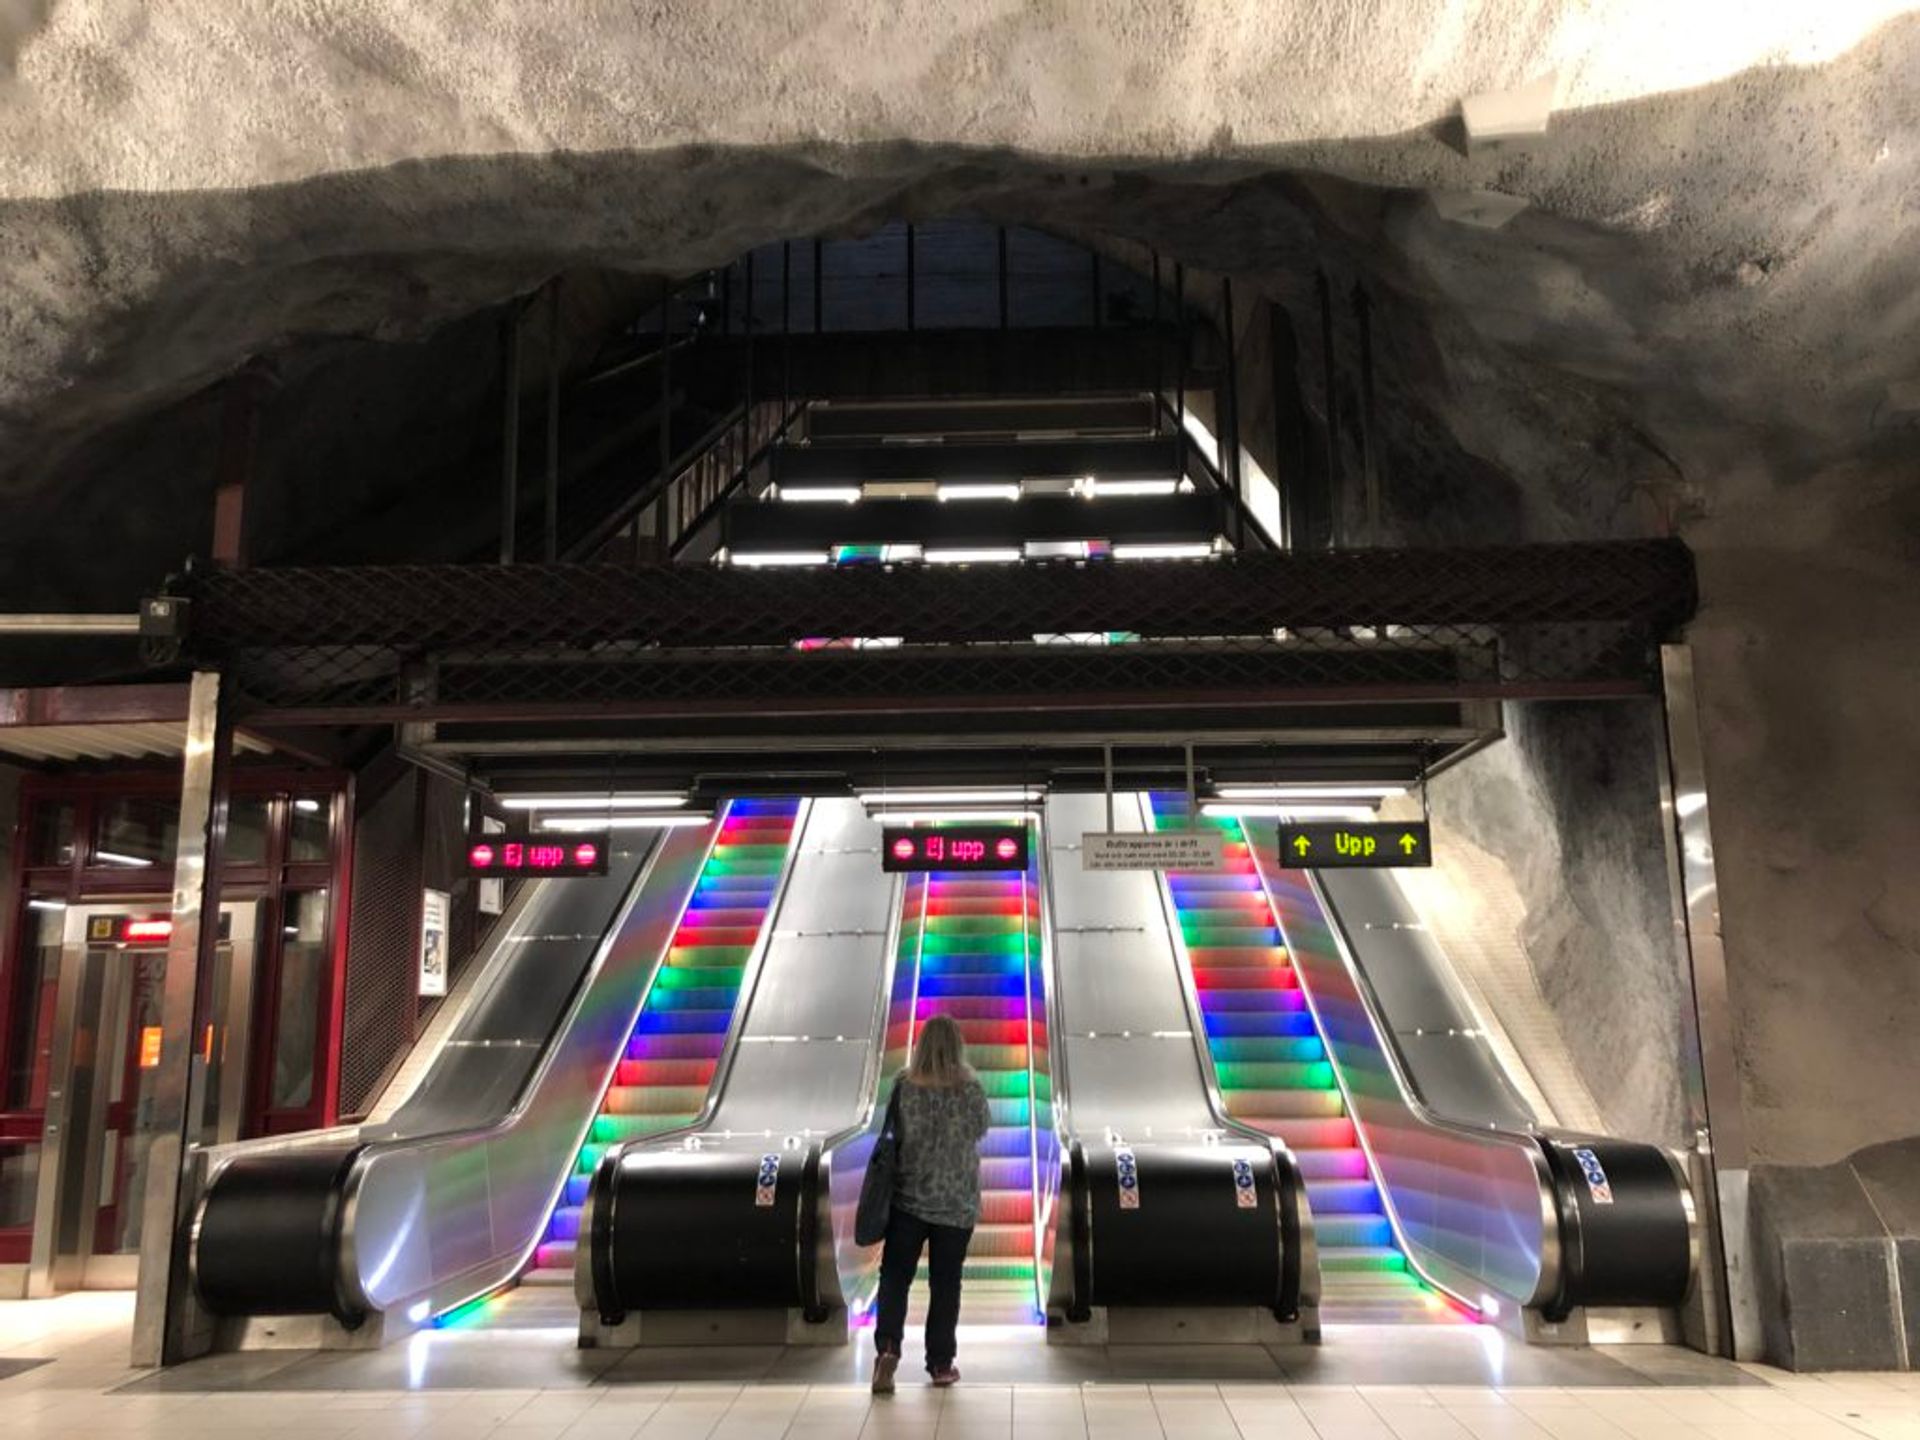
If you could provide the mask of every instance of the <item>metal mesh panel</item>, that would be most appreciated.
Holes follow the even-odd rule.
[[[422,885],[449,893],[448,989],[457,985],[471,958],[476,928],[476,893],[474,883],[460,871],[460,860],[464,837],[464,810],[461,789],[443,776],[429,774],[421,777],[423,822],[420,843]],[[425,1027],[445,1002],[443,997],[421,997],[417,1002],[416,1033]]]
[[[412,1039],[415,958],[420,884],[418,847],[414,844],[416,779],[409,774],[393,785],[357,823],[339,1106],[343,1115],[363,1115],[392,1062]]]
[[[256,570],[210,574],[193,585],[192,658],[226,667],[248,708],[356,720],[525,714],[614,702],[662,713],[810,698],[818,708],[836,701],[1100,693],[1143,700],[1245,690],[1420,696],[1578,694],[1646,684],[1657,643],[1693,612],[1692,556],[1676,541],[1452,550],[1247,554],[1186,563],[1065,562],[977,567],[857,566],[774,572],[703,566],[557,565]]]

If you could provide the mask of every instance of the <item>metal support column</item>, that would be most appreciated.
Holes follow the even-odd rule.
[[[510,303],[502,322],[503,374],[502,463],[500,563],[506,564],[514,562],[518,500],[517,493],[519,433],[521,301],[517,298]]]
[[[1004,332],[1009,326],[1008,240],[1006,228],[1002,226],[997,228],[997,282],[998,328]]]
[[[1176,479],[1184,481],[1187,476],[1187,455],[1186,402],[1188,358],[1183,262],[1176,262],[1174,269],[1174,316],[1176,355],[1176,432],[1177,452]]]
[[[195,672],[190,687],[172,901],[172,922],[163,987],[161,1051],[151,1082],[152,1106],[144,1122],[150,1137],[142,1208],[141,1249],[132,1334],[132,1364],[146,1366],[175,1363],[192,1355],[194,1307],[187,1272],[187,1229],[195,1196],[196,1149],[206,1108],[205,1067],[195,1050],[203,976],[212,972],[219,938],[219,889],[227,819],[227,781],[233,733],[231,716],[217,672]]]
[[[1686,644],[1661,646],[1665,755],[1660,777],[1674,907],[1675,934],[1691,976],[1699,1066],[1689,1098],[1710,1180],[1707,1194],[1696,1197],[1712,1212],[1702,1217],[1707,1233],[1718,1240],[1702,1257],[1703,1272],[1713,1265],[1713,1250],[1719,1251],[1722,1276],[1702,1275],[1703,1283],[1724,1280],[1707,1316],[1711,1348],[1740,1360],[1759,1360],[1764,1344],[1749,1214],[1749,1147],[1733,1032],[1692,652]]]
[[[916,263],[915,226],[910,222],[904,226],[905,254],[905,279],[906,329],[911,333],[916,327]]]
[[[1223,276],[1221,282],[1222,328],[1225,351],[1223,384],[1219,392],[1221,413],[1217,417],[1219,466],[1221,477],[1236,497],[1234,512],[1235,548],[1243,551],[1246,546],[1245,523],[1246,508],[1242,485],[1234,300],[1230,277]]]
[[[755,291],[754,256],[750,250],[743,260],[743,279],[744,297],[743,326],[745,359],[744,364],[745,373],[738,462],[734,469],[736,475],[743,479],[751,459],[755,377],[755,357],[754,350],[755,328],[754,307]]]
[[[823,242],[817,237],[813,242],[813,333],[817,335],[823,331],[824,253]]]
[[[1359,438],[1364,488],[1365,519],[1367,544],[1377,546],[1381,543],[1381,500],[1375,451],[1374,416],[1374,382],[1370,319],[1371,301],[1363,287],[1356,282],[1352,295],[1360,350],[1361,423]]]
[[[1090,251],[1090,274],[1092,317],[1091,323],[1094,328],[1102,328],[1103,321],[1101,257],[1098,250]]]
[[[781,250],[782,261],[781,320],[782,399],[781,414],[783,420],[791,409],[792,384],[791,309],[792,270],[791,243],[783,240]]]
[[[1153,433],[1157,435],[1162,431],[1161,408],[1161,396],[1164,386],[1164,369],[1163,338],[1161,334],[1162,316],[1162,287],[1160,258],[1156,249],[1151,256],[1152,301],[1151,318],[1152,323],[1150,348],[1153,358],[1152,394],[1152,417]]]
[[[670,472],[674,456],[672,427],[673,407],[672,388],[673,302],[676,290],[670,278],[665,282],[661,305],[660,340],[661,349],[657,451],[658,482],[663,488],[672,481]],[[635,561],[640,562],[658,558],[648,546],[642,528],[647,514],[643,512],[635,515]],[[654,517],[652,528],[654,536],[664,540],[668,538],[661,523],[667,506],[664,488],[651,508]]]
[[[557,276],[550,284],[548,292],[547,378],[546,395],[546,455],[543,538],[543,559],[550,564],[558,559],[558,520],[560,465],[560,361],[561,281]]]
[[[1329,511],[1328,545],[1339,545],[1344,539],[1340,519],[1342,514],[1341,501],[1339,438],[1339,423],[1333,313],[1330,284],[1324,270],[1316,273],[1316,289],[1321,319],[1326,437],[1326,477]]]
[[[248,561],[245,534],[246,497],[256,466],[261,412],[272,374],[264,363],[254,359],[226,381],[222,389],[222,429],[216,465],[216,483],[211,554],[213,564],[222,568],[239,568]]]

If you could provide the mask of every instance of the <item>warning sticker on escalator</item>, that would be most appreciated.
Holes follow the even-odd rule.
[[[1118,1208],[1122,1210],[1138,1210],[1140,1203],[1140,1197],[1137,1165],[1134,1153],[1130,1148],[1116,1148],[1115,1153],[1116,1177],[1118,1192]]]
[[[1596,1154],[1589,1148],[1575,1148],[1572,1153],[1583,1174],[1594,1203],[1608,1205],[1614,1204],[1614,1196],[1606,1173]]]
[[[768,1153],[761,1156],[756,1179],[755,1207],[770,1207],[774,1206],[781,1158],[778,1153]]]
[[[1236,1158],[1232,1163],[1232,1171],[1238,1208],[1251,1209],[1257,1207],[1257,1194],[1254,1171],[1250,1161],[1243,1158]]]

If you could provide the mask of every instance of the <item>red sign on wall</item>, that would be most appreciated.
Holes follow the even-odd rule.
[[[882,854],[884,872],[957,871],[1024,871],[1028,864],[1028,828],[1022,824],[1008,825],[957,825],[934,828],[884,828]]]
[[[471,842],[467,852],[467,874],[485,877],[519,876],[530,877],[596,876],[607,873],[608,836],[604,834],[570,834],[547,837],[490,836]]]

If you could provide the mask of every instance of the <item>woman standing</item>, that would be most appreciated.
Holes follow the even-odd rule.
[[[952,1386],[960,1377],[955,1365],[962,1268],[980,1209],[979,1146],[992,1120],[985,1092],[966,1061],[961,1031],[953,1018],[933,1016],[921,1026],[908,1069],[898,1082],[900,1161],[883,1253],[875,1334],[876,1358],[872,1388],[878,1394],[891,1393],[900,1356],[910,1289],[923,1247],[929,1251],[931,1299],[925,1327],[925,1363],[934,1386]]]

